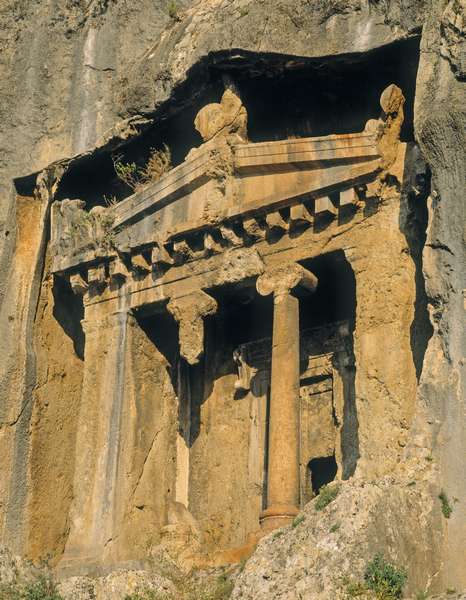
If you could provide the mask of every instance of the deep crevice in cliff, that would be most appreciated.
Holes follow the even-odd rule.
[[[423,270],[423,251],[426,240],[426,232],[428,224],[428,214],[427,201],[430,191],[430,170],[425,173],[415,174],[414,187],[401,200],[401,211],[400,227],[404,234],[409,248],[410,254],[415,266],[415,286],[416,292],[414,306],[414,316],[410,329],[410,338],[411,350],[418,383],[422,372],[424,359],[428,344],[433,332],[433,328],[429,317],[428,306],[428,301]]]

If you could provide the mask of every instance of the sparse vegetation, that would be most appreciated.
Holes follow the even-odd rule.
[[[333,524],[330,529],[330,533],[334,533],[339,530],[341,524],[339,523],[341,522],[337,522]]]
[[[292,524],[292,528],[295,528],[305,520],[305,516],[303,515],[299,515],[293,520]]]
[[[275,532],[274,533],[272,537],[273,540],[277,539],[283,535],[283,530],[279,530]]]
[[[415,597],[415,600],[426,600],[428,599],[428,595],[427,592],[423,591],[418,591]]]
[[[13,584],[0,585],[0,596],[1,600],[63,600],[63,597],[60,595],[54,582],[48,575],[40,574],[34,581],[26,582],[20,582]]]
[[[147,589],[138,591],[132,594],[126,595],[124,600],[229,600],[233,587],[233,582],[227,573],[222,573],[215,576],[198,576],[194,573],[187,575],[180,572],[173,566],[165,565],[168,569],[166,573],[167,578],[173,582],[176,588],[176,592],[172,593]]]
[[[407,575],[405,570],[397,567],[385,560],[382,554],[378,553],[367,565],[364,574],[364,581],[344,580],[345,590],[347,598],[355,598],[359,597],[370,598],[376,600],[397,600],[402,598],[403,588],[407,580]],[[425,597],[421,595],[418,600],[422,600]]]
[[[178,6],[175,0],[171,0],[168,4],[168,13],[169,17],[175,21],[180,21],[181,19],[178,10]]]
[[[115,172],[118,178],[128,186],[131,190],[136,191],[144,187],[149,183],[157,181],[172,168],[171,151],[165,143],[161,149],[152,149],[146,164],[141,168],[134,162],[123,162],[123,155],[116,155],[112,157]]]
[[[319,494],[315,503],[315,508],[318,512],[322,510],[336,498],[340,490],[340,486],[337,484],[329,484],[323,486],[320,490]]]
[[[395,600],[402,597],[402,591],[407,579],[407,574],[405,570],[397,567],[385,560],[382,554],[378,553],[367,565],[364,575],[364,580],[367,588],[375,593],[375,597],[379,600]]]
[[[356,598],[364,595],[367,591],[366,585],[360,582],[350,581],[345,581],[345,590],[347,598]]]
[[[145,591],[133,593],[125,596],[124,600],[174,600],[171,595],[164,592],[157,592],[153,590],[145,590]]]
[[[453,509],[445,492],[442,490],[438,497],[441,503],[441,507],[442,513],[445,518],[449,519],[453,511]]]
[[[112,195],[110,196],[104,195],[103,198],[106,206],[110,208],[111,208],[117,205],[119,201],[118,200],[116,197],[117,196]]]

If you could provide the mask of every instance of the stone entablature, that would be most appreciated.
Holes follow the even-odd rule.
[[[143,288],[167,281],[167,272],[182,265],[239,248],[276,240],[285,235],[295,237],[306,231],[318,231],[325,227],[337,227],[369,202],[380,201],[381,182],[390,167],[400,171],[397,148],[402,112],[403,96],[396,86],[389,86],[382,96],[381,103],[388,111],[377,121],[369,120],[363,132],[260,143],[246,143],[236,130],[223,130],[197,149],[191,151],[185,161],[146,189],[107,209],[97,207],[86,213],[80,200],[66,200],[52,205],[52,241],[55,251],[53,271],[70,277],[72,288],[81,294],[92,287],[90,298],[129,281],[132,291],[139,288],[141,279],[147,279]],[[102,299],[113,297],[107,292]]]

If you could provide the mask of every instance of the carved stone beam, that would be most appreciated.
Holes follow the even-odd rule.
[[[158,266],[167,267],[174,265],[174,259],[170,255],[162,243],[159,242],[153,247],[151,257],[151,262],[154,267],[160,267]]]
[[[180,353],[186,360],[191,365],[197,364],[204,352],[204,318],[217,312],[217,301],[202,290],[178,298],[171,299],[167,306],[168,310],[179,324],[179,335]]]
[[[298,204],[290,207],[290,225],[294,227],[303,226],[307,225],[312,222],[312,216],[309,212],[308,208],[303,204]]]
[[[261,516],[262,527],[267,531],[290,523],[298,512],[300,499],[300,466],[299,461],[300,435],[299,431],[300,347],[299,316],[299,299],[292,293],[299,285],[312,292],[316,289],[317,281],[315,275],[296,263],[290,263],[268,270],[258,278],[256,286],[260,295],[274,294],[274,301],[269,429],[269,451],[267,489],[267,507]]]
[[[266,220],[267,226],[270,230],[274,230],[280,232],[284,232],[288,229],[288,225],[281,215],[278,211],[266,214]]]
[[[112,283],[118,283],[123,281],[129,276],[129,272],[125,264],[119,257],[109,263],[109,273],[110,279]]]
[[[340,207],[349,207],[358,204],[358,197],[354,188],[350,188],[339,192],[339,203]]]
[[[131,256],[131,264],[133,269],[142,273],[146,273],[150,271],[151,267],[143,254],[136,254]]]
[[[226,226],[228,225],[222,224],[219,229],[223,239],[227,241],[230,245],[235,246],[242,246],[243,242],[242,238],[236,234],[232,227]]]
[[[326,216],[335,217],[337,214],[337,210],[336,208],[328,196],[317,198],[315,200],[315,214],[318,216],[324,215]]]
[[[106,264],[102,263],[88,269],[88,275],[87,279],[89,288],[91,288],[97,291],[105,287],[106,283],[106,278],[105,265]]]
[[[219,253],[223,251],[223,248],[221,244],[215,240],[211,232],[205,232],[204,235],[204,247],[207,252],[211,254],[214,253]]]
[[[88,288],[88,284],[81,275],[80,273],[74,273],[69,276],[69,280],[71,288],[74,294],[79,295],[83,295],[87,292]]]
[[[192,249],[188,243],[186,239],[181,239],[173,242],[173,252],[174,256],[175,264],[181,264],[187,260],[193,258],[193,253]]]
[[[253,240],[257,240],[264,239],[265,235],[265,231],[263,229],[260,225],[256,218],[252,217],[244,219],[243,223],[243,227],[247,235]]]

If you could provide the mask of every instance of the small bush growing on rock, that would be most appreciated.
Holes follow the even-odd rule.
[[[347,598],[356,598],[365,595],[367,591],[367,588],[364,583],[352,581],[346,581],[346,594]]]
[[[303,515],[299,515],[293,520],[292,524],[292,528],[295,528],[305,520],[305,516]]]
[[[438,497],[440,500],[441,504],[441,508],[443,516],[448,519],[451,515],[453,511],[448,498],[445,492],[442,490]]]
[[[365,569],[364,578],[365,583],[368,589],[372,590],[375,594],[378,600],[396,600],[402,597],[402,591],[407,579],[407,574],[405,570],[397,567],[385,560],[382,554],[378,553],[368,564]]]
[[[336,498],[340,490],[340,486],[337,484],[332,485],[324,485],[320,490],[319,494],[315,503],[315,508],[318,512],[322,510]]]
[[[147,162],[144,167],[140,167],[133,162],[127,163],[123,162],[122,155],[111,156],[113,163],[115,172],[118,178],[134,191],[141,189],[149,183],[157,181],[172,168],[171,151],[165,143],[161,149],[156,149],[152,148]]]
[[[340,527],[340,522],[335,522],[330,528],[330,533],[334,533],[338,531]]]
[[[180,17],[178,13],[178,8],[177,3],[173,0],[171,0],[168,5],[168,13],[170,18],[176,21],[181,21]]]

